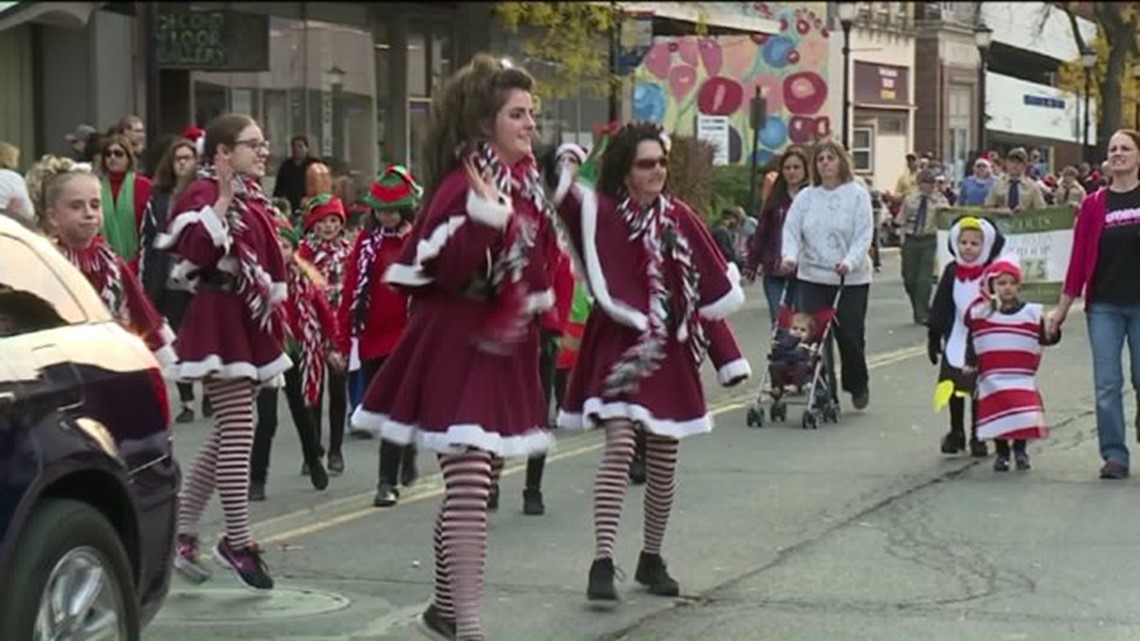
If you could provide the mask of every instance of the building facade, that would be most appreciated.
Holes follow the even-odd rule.
[[[905,155],[914,150],[916,105],[915,94],[915,59],[916,51],[914,3],[896,2],[859,2],[850,41],[851,61],[849,96],[852,109],[851,120],[850,147],[855,173],[869,182],[874,189],[892,190],[897,179],[906,169]],[[841,105],[836,113],[843,114]]]
[[[1059,171],[1064,165],[1077,165],[1082,159],[1083,128],[1085,103],[1083,96],[1056,88],[1056,75],[1061,64],[1081,58],[1068,16],[1051,3],[978,2],[979,19],[993,30],[993,40],[988,54],[985,87],[987,124],[986,147],[1001,152],[1013,147],[1022,147],[1040,152],[1041,161],[1051,171]],[[1086,43],[1096,38],[1097,24],[1077,16],[1076,21]],[[1086,135],[1090,145],[1096,144],[1096,103],[1090,100],[1089,130]]]

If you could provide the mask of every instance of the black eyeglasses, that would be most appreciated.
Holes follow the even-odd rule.
[[[668,164],[668,160],[665,156],[654,159],[641,159],[637,160],[633,163],[636,168],[644,170],[651,170],[657,167],[667,168]]]
[[[268,151],[270,150],[270,142],[267,140],[235,140],[235,146],[242,145],[246,146],[255,151],[263,150]]]
[[[116,148],[117,149],[111,149],[104,152],[103,156],[106,157],[122,158],[126,156],[126,152],[124,150]]]

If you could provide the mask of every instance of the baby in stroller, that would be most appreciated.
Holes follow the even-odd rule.
[[[810,382],[813,375],[813,339],[816,335],[816,321],[812,315],[804,313],[796,313],[792,317],[787,328],[780,327],[773,338],[769,356],[769,372],[772,383],[771,388],[773,398],[779,398],[785,392],[799,392]]]

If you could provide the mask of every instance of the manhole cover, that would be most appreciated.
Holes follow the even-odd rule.
[[[351,600],[341,595],[309,589],[277,588],[263,595],[237,588],[172,587],[155,622],[200,623],[247,623],[301,618],[345,609],[351,604]]]

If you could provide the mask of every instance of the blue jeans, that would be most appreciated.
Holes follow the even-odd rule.
[[[1088,308],[1087,321],[1093,360],[1097,428],[1101,457],[1106,461],[1112,461],[1129,466],[1129,454],[1126,444],[1126,424],[1122,398],[1123,382],[1122,350],[1126,338],[1129,346],[1132,384],[1134,389],[1140,390],[1140,306],[1123,306],[1104,303],[1093,303]]]
[[[775,277],[764,276],[763,281],[763,287],[768,306],[769,313],[771,322],[773,326],[776,324],[778,310],[785,283],[788,287],[787,296],[785,300],[788,305],[797,305],[797,282],[795,278]]]

